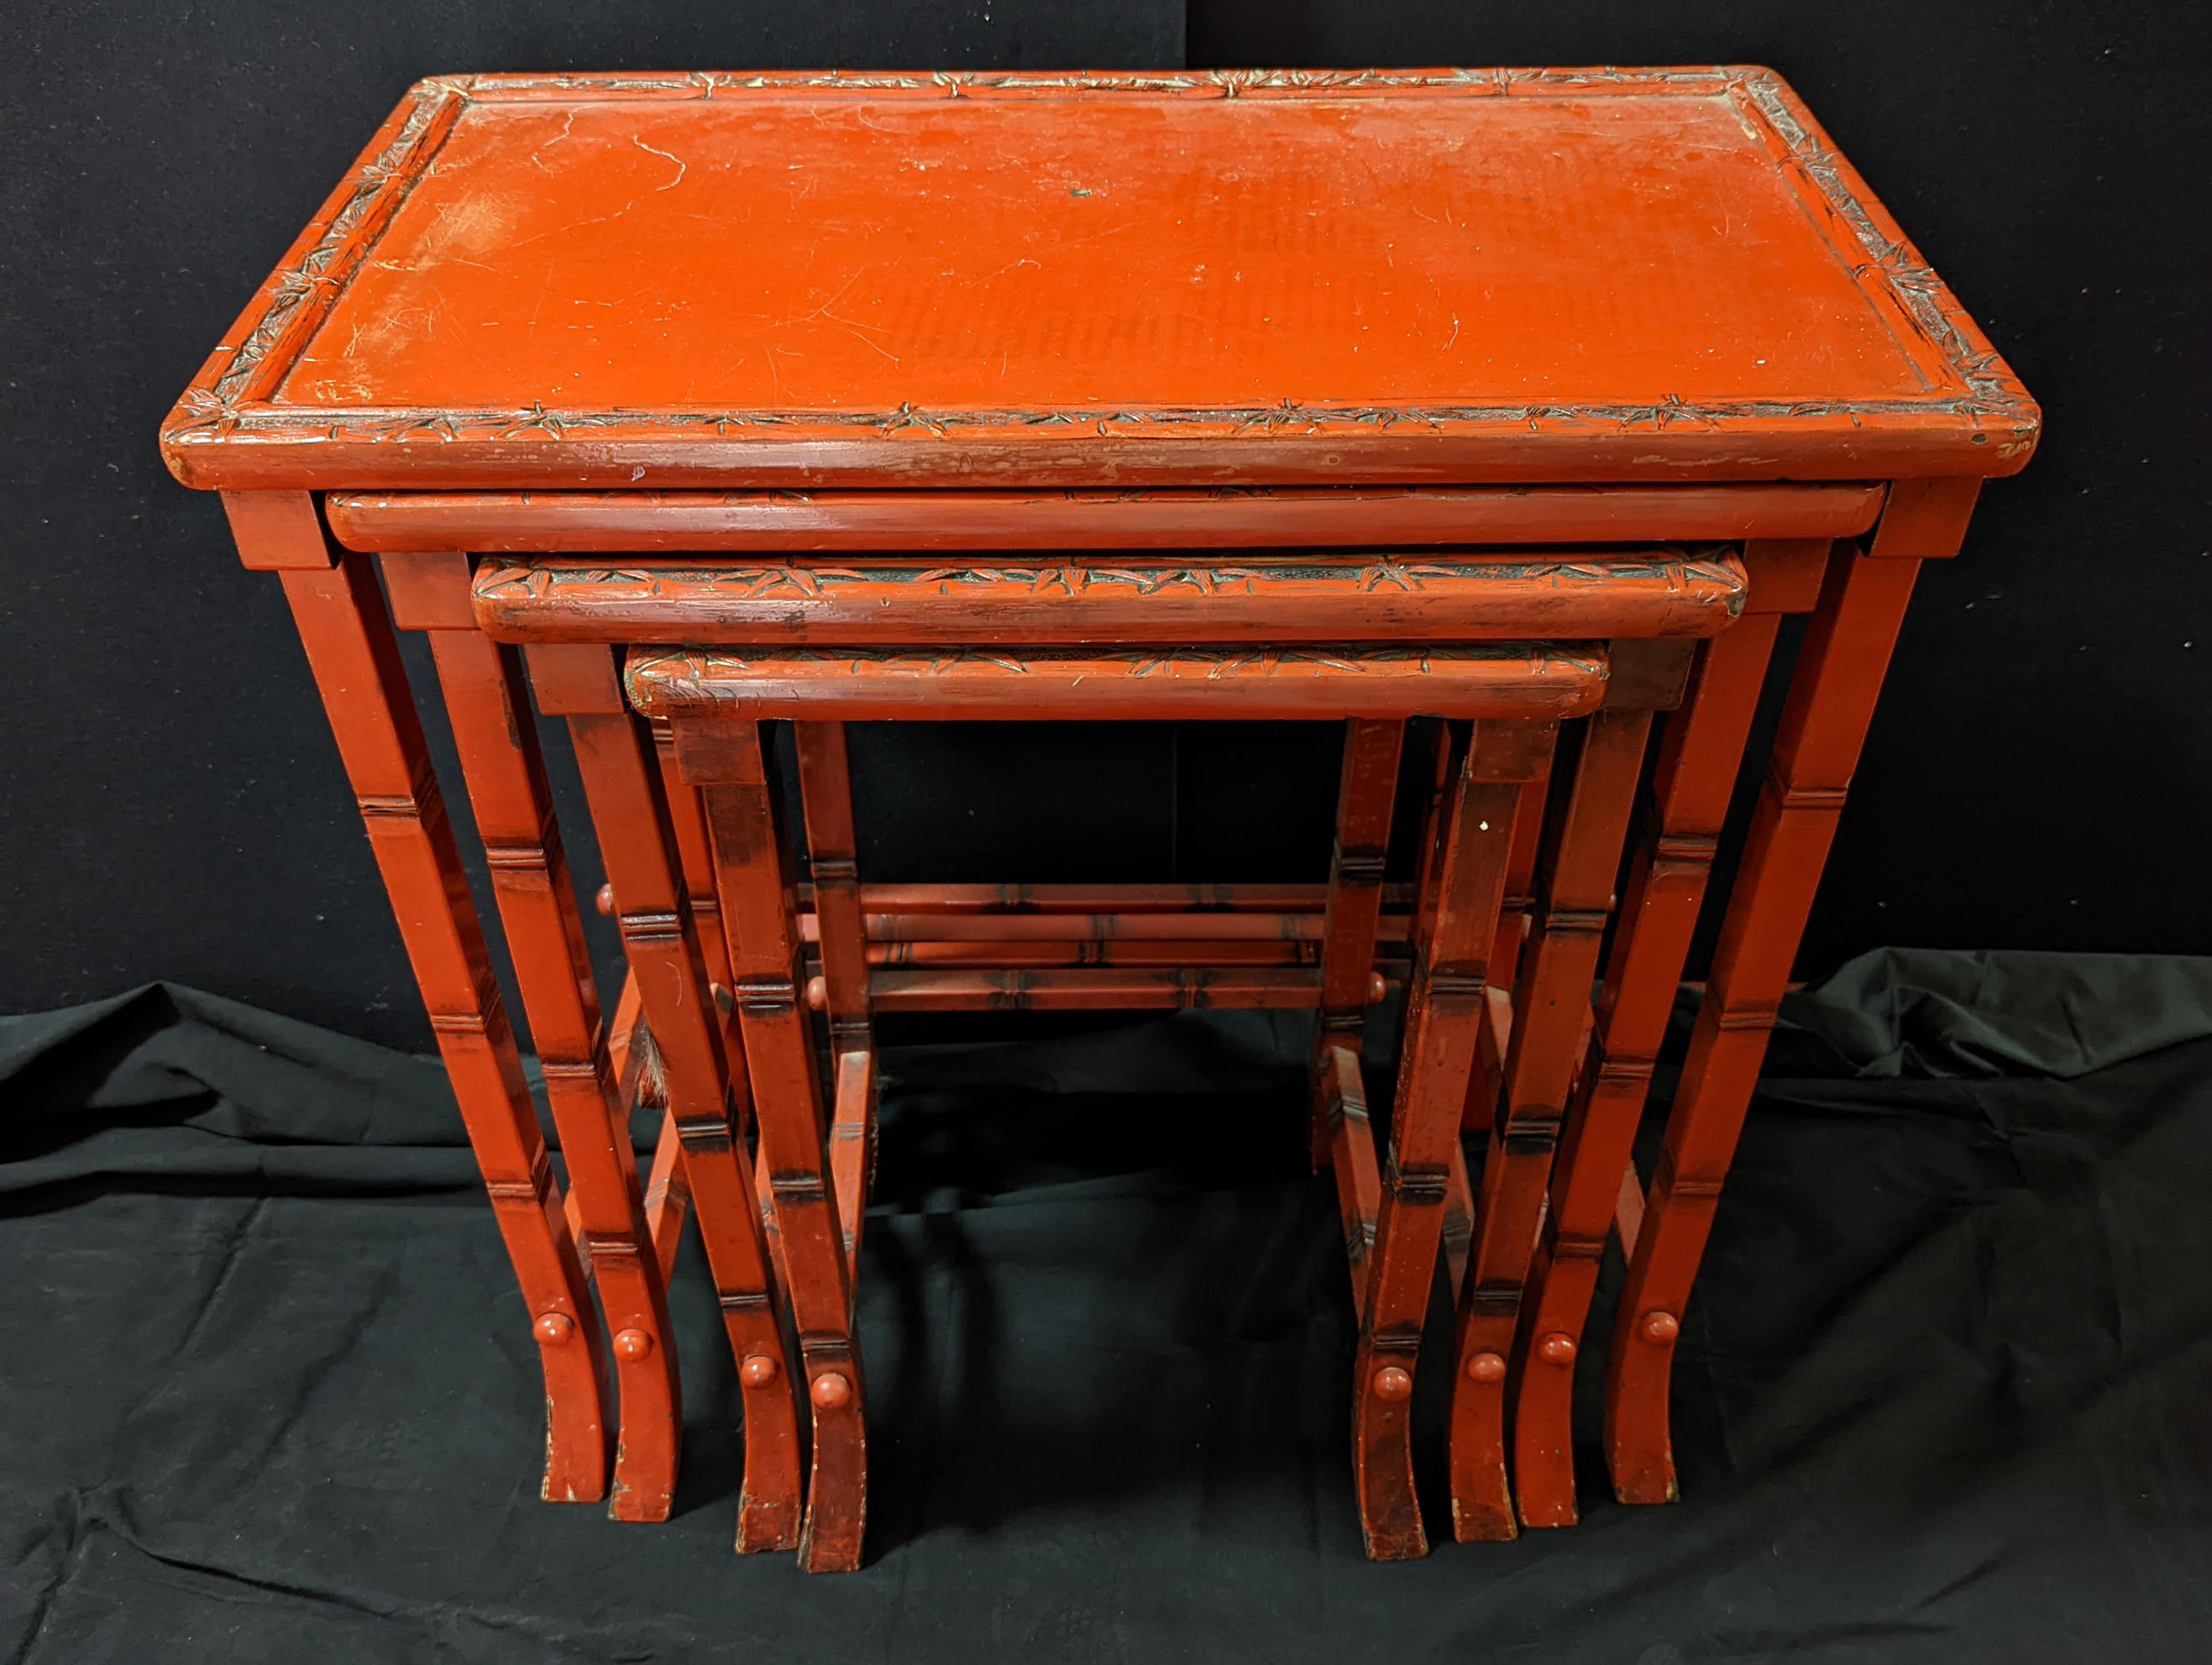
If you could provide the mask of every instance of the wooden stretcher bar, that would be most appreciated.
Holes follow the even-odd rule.
[[[1106,965],[1131,967],[1315,965],[1320,962],[1319,943],[1282,940],[1142,939],[1121,940],[1048,939],[1024,940],[908,940],[867,944],[866,964],[889,968],[1041,968]]]
[[[1304,968],[1200,969],[1185,968],[1148,969],[1115,967],[1052,969],[877,970],[869,978],[870,1005],[874,1012],[969,1010],[1023,1011],[1248,1009],[1306,1009],[1318,1005],[1321,989],[1319,969]]]
[[[1173,913],[1070,913],[1008,915],[865,913],[861,918],[866,940],[872,943],[1160,940],[1317,943],[1323,939],[1325,921],[1322,913],[1247,912],[1187,915]],[[1389,915],[1376,927],[1386,939],[1404,940],[1409,915]],[[801,939],[817,941],[819,927],[813,913],[799,915]]]
[[[1322,913],[1328,887],[1322,884],[862,884],[859,889],[863,912],[869,915],[1079,913],[1115,915],[1142,912],[1217,913],[1246,911]],[[1413,886],[1386,884],[1382,896],[1384,910],[1402,910],[1412,905]],[[811,910],[813,886],[803,883],[794,888],[799,908]]]

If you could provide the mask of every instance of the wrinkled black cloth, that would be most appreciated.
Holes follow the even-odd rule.
[[[688,1443],[675,1519],[651,1528],[538,1501],[543,1391],[523,1312],[438,1067],[174,987],[0,1027],[0,1659],[51,1665],[104,1661],[1131,1660],[2185,1661],[2212,1659],[2212,1038],[2181,1038],[2203,964],[1999,965],[1858,965],[1794,1003],[1780,1052],[1820,1074],[1768,1079],[1748,1123],[1680,1348],[1674,1396],[1683,1502],[1653,1510],[1613,1504],[1595,1450],[1603,1325],[1583,1352],[1583,1525],[1459,1547],[1441,1519],[1440,1369],[1419,1372],[1423,1480],[1436,1550],[1419,1564],[1365,1563],[1349,1485],[1347,1392],[1354,1328],[1329,1182],[1306,1172],[1299,1024],[1260,1013],[1183,1016],[1101,1034],[891,1052],[860,1287],[871,1401],[872,1520],[863,1572],[810,1579],[788,1558],[731,1554],[738,1443],[731,1365],[694,1246],[677,1278]]]

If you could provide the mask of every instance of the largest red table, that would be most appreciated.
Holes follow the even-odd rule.
[[[1617,1235],[1628,1272],[1608,1380],[1608,1453],[1622,1498],[1668,1498],[1668,1369],[1714,1204],[1919,562],[1955,554],[1982,480],[2025,465],[2039,416],[2011,373],[1787,87],[1763,69],[457,77],[413,88],[201,372],[162,429],[164,456],[185,484],[222,491],[245,563],[283,575],[501,1222],[548,1370],[550,1497],[603,1495],[608,1422],[587,1260],[630,1405],[673,1406],[653,1207],[618,1134],[618,1071],[577,950],[576,906],[509,667],[420,563],[472,552],[665,551],[817,567],[844,551],[1296,550],[1741,544],[1753,586],[1744,619],[1705,649],[1686,705],[1667,726],[1588,1053],[1571,1102],[1503,1105],[1490,1167],[1559,1155],[1545,1207],[1486,1229],[1534,1238],[1533,1282],[1468,1280],[1454,1398],[1455,1504],[1462,1536],[1573,1518],[1566,1390],[1601,1254]],[[464,750],[573,1183],[564,1200],[542,1147],[370,562],[342,542],[379,550],[404,624],[440,628],[442,673],[479,748]],[[1662,1154],[1646,1183],[1627,1169],[1630,1145],[1783,613],[1811,611]],[[708,1243],[761,1439],[795,1439],[776,1359],[767,1252],[756,1227]],[[747,1196],[755,1179],[726,1116],[684,1127],[693,1182]],[[665,1512],[668,1460],[628,1449],[617,1460],[617,1513]],[[787,1540],[796,1498],[757,1498],[756,1545]],[[1424,1197],[1437,1176],[1391,1166],[1394,1195]],[[1510,1425],[1517,1498],[1496,1490]],[[1604,634],[1563,606],[1556,636]],[[1419,1519],[1375,1548],[1418,1552]],[[1497,1358],[1519,1364],[1510,1422]]]

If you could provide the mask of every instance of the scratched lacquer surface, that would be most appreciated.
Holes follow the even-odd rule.
[[[1759,70],[986,77],[788,76],[453,79],[417,87],[187,394],[164,434],[171,464],[192,484],[280,486],[551,483],[739,482],[898,484],[1319,478],[1602,478],[2009,472],[2026,459],[2037,414],[2000,360],[1778,78]]]

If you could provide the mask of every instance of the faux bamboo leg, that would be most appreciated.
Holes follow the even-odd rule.
[[[767,1166],[812,1411],[812,1464],[799,1559],[810,1571],[847,1571],[860,1565],[866,1516],[866,1442],[863,1376],[852,1331],[848,1265],[825,1156],[826,1134],[806,1015],[800,1002],[800,963],[757,724],[747,720],[679,727],[678,742],[689,778],[700,783],[720,880],[722,915],[733,950],[737,1006],[752,1080],[762,1162]]]
[[[723,1041],[726,1071],[734,1082],[746,1082],[747,1073],[732,1008],[728,1005],[729,956],[714,880],[712,857],[696,790],[681,778],[669,725],[659,721],[650,725],[683,883],[712,987],[716,991],[716,1028]],[[684,1175],[681,1142],[672,1138],[672,1118],[664,1127],[656,1151],[654,1177],[663,1207],[656,1224],[665,1258],[672,1261],[690,1204],[689,1180]],[[740,1091],[734,1097],[734,1133],[741,1141],[750,1136],[750,1091]],[[781,1269],[773,1263],[776,1244],[770,1238],[771,1262],[781,1286]],[[768,1224],[765,1194],[762,1198],[763,1224]],[[766,1176],[756,1170],[757,1188]]]
[[[447,819],[381,592],[366,559],[347,556],[332,569],[283,571],[282,580],[401,930],[402,937],[530,1316],[544,1376],[548,1422],[547,1460],[542,1494],[553,1501],[595,1502],[606,1495],[607,1459],[604,1352],[582,1263],[567,1224],[450,826]]]
[[[1488,1133],[1495,1121],[1497,1096],[1502,1087],[1506,1043],[1510,1042],[1511,1004],[1534,901],[1533,893],[1545,816],[1548,783],[1538,781],[1525,787],[1516,811],[1514,838],[1506,880],[1506,892],[1490,956],[1492,970],[1491,997],[1495,1021],[1486,1032],[1482,1059],[1471,1081],[1462,1131],[1471,1135]]]
[[[798,1541],[799,1522],[799,1436],[791,1382],[761,1232],[750,1159],[733,1127],[732,1093],[743,1087],[726,1074],[720,1026],[692,920],[678,875],[672,834],[643,726],[624,711],[568,709],[577,759],[617,906],[617,921],[663,1073],[707,1260],[738,1366],[745,1431],[744,1476],[739,1500],[738,1547],[742,1552],[791,1547]]]
[[[1409,992],[1389,1159],[1366,1290],[1353,1385],[1353,1461],[1367,1551],[1373,1559],[1404,1559],[1425,1553],[1426,1545],[1413,1486],[1408,1417],[1420,1335],[1436,1273],[1455,1145],[1484,1016],[1486,957],[1503,896],[1515,805],[1523,783],[1540,777],[1553,738],[1553,725],[1478,724],[1448,796],[1431,923],[1420,937]]]
[[[1779,623],[1778,615],[1747,616],[1706,646],[1686,704],[1667,721],[1654,775],[1650,830],[1631,870],[1596,1012],[1596,1045],[1581,1075],[1554,1173],[1551,1203],[1531,1279],[1524,1331],[1536,1336],[1564,1335],[1579,1346],[1625,1175],[1640,1206],[1630,1170],[1632,1146],[1686,957]],[[1519,1517],[1525,1527],[1565,1526],[1577,1520],[1572,1450],[1572,1370],[1538,1368],[1523,1369],[1515,1387],[1513,1474]]]
[[[575,900],[514,653],[472,630],[429,632],[440,681],[532,1036],[538,1053],[588,1258],[610,1334],[615,1335],[620,1416],[611,1514],[628,1522],[665,1520],[672,1503],[680,1438],[680,1391],[665,1293],[611,1064],[595,1007],[581,997],[589,969],[571,957],[581,935]]]
[[[875,1066],[868,1006],[868,953],[858,883],[856,830],[852,806],[845,726],[838,721],[795,723],[794,738],[823,967],[823,999],[830,1042],[833,1115],[830,1127],[830,1172],[848,1267],[848,1298],[857,1262],[868,1186],[873,1175]]]
[[[1515,841],[1508,870],[1508,892],[1501,911],[1498,933],[1492,956],[1496,968],[1493,986],[1511,988],[1520,964],[1522,953],[1536,905],[1534,891],[1547,805],[1548,781],[1537,781],[1525,787],[1516,810]]]
[[[1382,884],[1405,724],[1355,719],[1347,722],[1321,959],[1321,999],[1310,1073],[1316,1165],[1335,1165],[1345,1218],[1355,1306],[1360,1303],[1380,1196],[1380,1181],[1359,1069],[1364,1019],[1370,1003]]]
[[[729,957],[714,885],[711,849],[696,791],[683,780],[669,725],[663,721],[651,724],[658,766],[667,805],[684,884],[710,979],[718,984],[729,975]],[[733,1056],[732,1073],[739,1068]]]
[[[1432,933],[1438,895],[1435,884],[1442,860],[1452,802],[1452,789],[1463,760],[1468,739],[1467,723],[1437,721],[1429,729],[1430,747],[1425,767],[1428,785],[1420,830],[1408,934],[1420,939]]]
[[[690,1202],[688,1176],[684,1167],[680,1135],[668,1107],[665,1083],[647,1031],[641,1022],[636,978],[627,974],[610,1030],[609,1052],[617,1082],[617,1103],[662,1112],[644,1191],[645,1216],[665,1285],[672,1275]],[[625,1110],[623,1136],[628,1137],[628,1114]]]
[[[1523,1288],[1543,1214],[1552,1159],[1583,1037],[1602,931],[1610,908],[1651,720],[1649,711],[1608,708],[1589,720],[1567,796],[1545,840],[1540,923],[1518,986],[1498,1114],[1492,1131],[1475,1209],[1474,1255],[1460,1307],[1449,1442],[1454,1530],[1460,1540],[1510,1539],[1517,1530],[1507,1488],[1504,1436],[1505,1385]],[[1571,1372],[1576,1341],[1562,1334],[1541,1337],[1522,1363],[1523,1369]]]
[[[1917,514],[1912,499],[1900,506],[1897,488],[1871,555],[1849,551],[1834,560],[1795,671],[1765,787],[1757,806],[1632,1256],[1608,1366],[1606,1444],[1617,1496],[1630,1504],[1669,1501],[1676,1492],[1667,1414],[1673,1346],[1718,1197],[1917,569],[1917,559],[1881,552],[1903,543]]]

